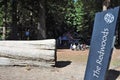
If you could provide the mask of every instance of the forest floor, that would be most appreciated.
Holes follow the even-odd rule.
[[[29,68],[27,67],[20,67],[16,66],[12,67],[0,67],[0,80],[84,80],[84,76],[87,62],[88,54],[89,54],[89,50],[81,51],[73,51],[69,49],[58,49],[57,52],[57,62],[56,67],[49,68],[41,67],[33,67],[29,66]],[[108,71],[107,80],[120,80],[120,49],[114,49],[111,61],[109,70]]]

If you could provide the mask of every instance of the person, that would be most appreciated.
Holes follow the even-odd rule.
[[[73,44],[70,44],[70,49],[73,50]]]
[[[83,44],[83,50],[87,49],[86,48],[86,44]]]
[[[86,44],[81,44],[80,46],[80,50],[84,51],[86,48]]]
[[[30,33],[29,30],[29,28],[25,33],[27,40],[29,40]]]
[[[76,50],[76,46],[77,47],[75,43],[73,44],[71,44],[70,47],[71,50]]]
[[[76,47],[76,50],[80,50],[80,44],[78,43]]]

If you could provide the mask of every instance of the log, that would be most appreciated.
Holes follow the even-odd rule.
[[[36,66],[50,66],[55,65],[56,61],[56,40],[54,39],[50,39],[46,40],[41,40],[25,41],[0,41],[0,65],[6,65],[10,66],[15,65],[20,66],[18,65],[23,66],[29,65]]]

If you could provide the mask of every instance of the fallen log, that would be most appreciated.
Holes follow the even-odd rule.
[[[42,40],[26,41],[0,41],[0,65],[9,65],[7,66],[11,65],[9,66],[13,65],[24,66],[28,65],[39,66],[50,66],[55,65],[56,59],[56,41],[54,39],[51,39],[47,40]]]

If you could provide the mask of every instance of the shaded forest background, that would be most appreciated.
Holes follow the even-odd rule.
[[[57,39],[60,36],[67,32],[75,32],[77,33],[85,39],[87,39],[91,37],[93,26],[95,13],[98,12],[102,11],[103,9],[104,3],[107,7],[108,8],[112,8],[120,5],[120,1],[118,0],[0,0],[0,39],[3,40],[8,40],[6,39],[13,40],[24,40],[28,39],[31,40],[46,39],[53,38]],[[120,44],[120,35],[120,28],[117,33],[118,33],[117,40],[117,44]]]

